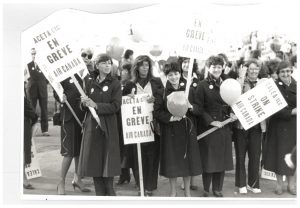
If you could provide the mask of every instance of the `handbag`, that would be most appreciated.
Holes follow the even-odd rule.
[[[160,126],[159,122],[155,119],[152,119],[154,120],[150,122],[150,125],[152,132],[160,136]]]
[[[61,119],[60,121],[61,113],[62,112],[58,111],[54,113],[53,118],[53,125],[55,125],[60,126],[61,124]]]

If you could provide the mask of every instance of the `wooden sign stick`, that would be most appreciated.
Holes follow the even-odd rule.
[[[76,87],[79,91],[81,95],[82,96],[86,96],[86,95],[83,90],[79,83],[78,82],[74,75],[71,76],[71,77]],[[101,125],[100,120],[94,108],[90,107],[88,107],[92,115],[97,122],[100,128],[101,128]]]
[[[138,163],[139,173],[140,189],[141,197],[144,197],[144,191],[143,176],[142,160],[141,149],[141,143],[137,143],[138,157]]]

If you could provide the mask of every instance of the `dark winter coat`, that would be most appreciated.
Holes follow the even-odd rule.
[[[170,178],[177,177],[193,176],[200,175],[202,172],[200,156],[199,149],[196,137],[196,130],[194,126],[192,121],[188,118],[184,118],[180,121],[170,122],[172,115],[168,110],[167,105],[167,96],[176,91],[184,91],[185,87],[184,85],[180,85],[179,89],[175,90],[168,80],[167,82],[165,90],[161,91],[158,95],[154,105],[154,117],[160,122],[161,138],[161,148],[160,171],[160,175]]]
[[[233,169],[232,144],[232,133],[230,127],[227,125],[202,138],[199,142],[200,151],[202,162],[203,167],[203,171],[208,173],[219,172]],[[194,110],[194,113],[201,117],[202,121],[201,125],[203,125],[205,131],[213,127],[209,124],[214,121],[222,121],[226,120],[229,116],[230,111],[230,107],[223,101],[220,95],[220,83],[217,83],[210,74],[206,79],[200,81],[196,91],[195,104],[198,105],[198,108]]]
[[[297,115],[291,115],[292,109],[297,107],[296,103],[297,97],[297,86],[296,82],[293,78],[290,86],[285,85],[281,80],[276,81],[276,85],[285,99],[288,105],[283,109],[271,116],[267,128],[266,154],[264,168],[273,172],[280,175],[286,175],[290,176],[294,174],[295,170],[289,168],[286,164],[284,159],[285,155],[291,152],[296,145],[296,126]]]
[[[72,113],[66,103],[60,103],[60,110],[61,132],[61,154],[64,156],[75,157],[79,156],[80,152],[81,145],[82,139],[82,130],[81,126],[80,126]],[[80,122],[82,123],[84,117],[85,111],[81,108],[80,103],[80,94],[71,77],[61,82],[64,92],[65,96],[66,94],[67,100]],[[80,85],[82,86],[82,81],[80,77],[75,73],[75,77]],[[56,93],[54,91],[54,97],[59,103],[60,101]]]
[[[47,84],[48,82],[41,70],[40,70],[38,65],[36,65],[35,67],[34,62],[29,62],[27,66],[29,71],[30,76],[27,87],[28,91],[28,95],[31,99],[34,98],[43,98],[48,96],[47,91]]]
[[[82,121],[84,117],[85,111],[82,110],[80,104],[80,96],[81,96],[72,79],[71,78],[67,78],[67,79],[61,82],[61,84],[64,90],[64,94],[66,95],[68,103],[69,103],[72,108],[79,119],[81,121]],[[65,122],[70,121],[73,117],[73,115],[66,104],[61,104],[60,107],[61,114],[60,117],[61,122]],[[75,75],[76,78],[78,82],[81,86],[82,88],[82,82],[81,78],[77,75]],[[54,91],[54,96],[57,101],[60,102],[60,101],[56,93]]]
[[[31,162],[31,154],[32,136],[32,125],[37,122],[38,117],[33,108],[29,100],[25,96],[24,99],[24,163],[26,164],[30,164]]]
[[[111,77],[111,75],[107,75],[106,79],[100,83],[94,78],[88,77],[85,78],[86,92],[87,96],[93,100],[97,105],[97,110],[96,110],[101,122],[102,130],[98,125],[95,119],[94,119],[89,111],[87,111],[83,129],[84,129],[79,162],[79,174],[83,176],[98,177],[111,177],[120,175],[120,161],[119,138],[117,123],[117,118],[116,114],[119,110],[121,105],[121,97],[122,95],[120,82],[116,79]]]

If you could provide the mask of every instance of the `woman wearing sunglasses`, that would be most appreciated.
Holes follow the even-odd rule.
[[[278,79],[275,83],[288,104],[285,108],[271,116],[267,130],[267,134],[266,155],[264,163],[264,168],[271,171],[276,173],[277,182],[276,186],[275,193],[279,195],[283,194],[283,175],[287,175],[288,187],[288,192],[293,195],[296,195],[295,178],[295,169],[290,169],[286,164],[284,158],[287,153],[290,153],[296,144],[296,128],[297,112],[296,108],[297,92],[297,84],[295,80],[291,77],[292,73],[292,70],[288,62],[283,61],[279,63],[277,69]]]
[[[90,73],[93,71],[94,71],[94,65],[92,60],[93,54],[93,50],[90,48],[83,48],[81,51],[81,56],[87,67]]]

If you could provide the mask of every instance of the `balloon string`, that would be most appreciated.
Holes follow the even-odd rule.
[[[185,125],[187,130],[188,127],[188,123],[189,121],[191,125],[190,126],[189,130],[187,131],[188,133],[187,137],[186,138],[186,144],[184,158],[185,159],[187,154],[188,144],[190,136],[191,135],[193,122],[192,121],[189,117],[185,117]]]

